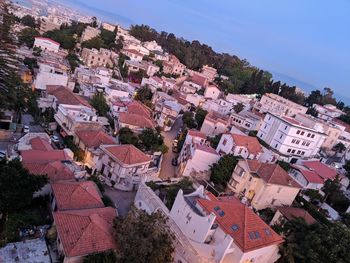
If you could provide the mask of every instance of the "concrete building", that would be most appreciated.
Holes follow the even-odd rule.
[[[149,167],[151,158],[138,149],[132,145],[101,145],[100,148],[102,150],[102,154],[101,154],[97,164],[97,169],[102,175],[104,177],[107,184],[112,186],[117,189],[125,191],[129,191],[136,190],[142,179],[146,179],[146,177],[150,175],[149,173]]]
[[[99,29],[98,28],[90,27],[92,26],[87,26],[83,32],[81,36],[80,42],[83,43],[81,42],[87,41],[98,36],[101,33]]]
[[[256,136],[264,141],[273,149],[286,157],[297,158],[309,158],[318,155],[320,149],[325,140],[326,136],[323,132],[322,128],[316,130],[316,129],[305,126],[300,122],[293,118],[282,116],[278,116],[271,113],[267,113],[261,126]]]
[[[211,112],[207,114],[203,123],[200,131],[208,136],[214,136],[227,132],[228,124],[229,121],[227,117],[216,114],[212,112]]]
[[[60,44],[57,42],[52,40],[52,39],[41,37],[35,37],[34,46],[35,47],[40,48],[42,51],[57,52],[59,51]]]
[[[281,206],[290,206],[302,187],[282,168],[277,164],[261,163],[256,160],[240,160],[234,170],[231,178],[227,186],[230,191],[231,191],[244,202],[251,205],[257,210],[260,210],[268,207]]]
[[[155,41],[154,40],[152,41],[148,41],[143,43],[143,46],[150,51],[156,51],[163,52],[163,50],[161,46]]]
[[[278,95],[270,93],[268,93],[263,95],[261,99],[257,102],[255,103],[254,108],[258,111],[264,113],[268,112],[277,115],[285,115],[293,117],[294,116],[298,113],[305,114],[307,110],[307,108],[303,106],[286,99]]]
[[[217,86],[213,85],[208,85],[205,89],[204,96],[206,99],[210,99],[214,100],[218,99],[221,93],[220,89]]]
[[[256,113],[248,111],[242,111],[238,113],[232,111],[230,117],[230,124],[234,125],[234,126],[242,129],[245,131],[258,131],[260,128],[263,121],[263,115],[259,113]]]
[[[141,62],[143,59],[144,55],[135,49],[124,49],[120,52],[122,53],[130,58],[131,61]]]
[[[68,75],[66,71],[62,69],[57,65],[41,63],[37,63],[39,64],[39,69],[34,81],[33,85],[35,89],[44,90],[46,90],[46,86],[50,85],[54,85],[67,86],[68,82]]]
[[[227,262],[244,263],[248,262],[271,263],[276,262],[279,257],[278,250],[278,246],[283,242],[283,238],[276,233],[261,219],[249,208],[234,197],[226,197],[218,198],[209,193],[205,193],[201,185],[195,192],[185,195],[180,189],[170,212],[170,217],[177,224],[180,229],[197,251],[200,257],[205,258],[215,257],[212,261],[202,261],[205,262]]]
[[[42,17],[40,20],[40,34],[42,34],[48,31],[50,31],[60,29],[60,27],[62,23],[53,17]]]
[[[148,76],[154,76],[160,69],[159,67],[152,63],[151,62],[143,61],[140,62],[131,60],[127,60],[123,63],[128,67],[128,73],[133,72],[144,71],[147,75]]]
[[[181,63],[178,58],[177,59],[174,55],[170,55],[168,61],[164,61],[163,64],[163,71],[165,74],[169,74],[182,76],[186,67],[186,66]]]
[[[214,68],[207,65],[205,65],[202,67],[202,71],[201,73],[210,81],[208,82],[213,82],[215,79],[217,75],[217,69]]]
[[[165,131],[170,130],[172,126],[176,120],[182,108],[180,104],[178,103],[176,99],[175,99],[169,95],[163,92],[155,92],[152,98],[152,102],[155,107],[153,114],[153,116],[159,126],[164,128]]]
[[[102,23],[102,28],[109,31],[114,32],[115,32],[115,31],[117,27],[116,25],[105,22]]]
[[[323,105],[314,104],[313,107],[317,112],[318,113],[317,117],[326,121],[330,121],[344,114],[345,113],[338,109],[337,110],[336,106],[328,104],[321,106]]]
[[[99,66],[106,67],[107,65],[112,66],[112,64],[111,57],[112,53],[109,49],[100,48],[100,50],[83,48],[81,56],[84,63],[86,65],[90,67],[97,67]]]

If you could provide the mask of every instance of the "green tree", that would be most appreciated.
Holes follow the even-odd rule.
[[[103,39],[102,41],[101,37],[97,36],[93,38],[85,41],[81,44],[83,48],[87,48],[90,49],[94,48],[99,50],[100,48],[104,46]]]
[[[51,31],[47,31],[43,36],[51,39],[59,43],[62,48],[70,50],[73,50],[76,44],[76,39],[74,36],[74,32],[69,28],[62,28],[60,29],[56,29]]]
[[[190,111],[186,111],[188,112],[184,112],[182,118],[183,123],[185,124],[187,128],[191,129],[197,127],[197,124],[194,118],[194,113]]]
[[[47,177],[42,175],[34,175],[29,173],[22,165],[19,160],[15,160],[7,163],[3,161],[0,164],[0,212],[6,214],[9,212],[18,211],[22,209],[30,204],[34,193],[38,191],[45,185],[48,183]],[[20,189],[19,191],[15,191],[14,189]]]
[[[346,150],[346,146],[342,143],[340,142],[334,146],[333,149],[335,151],[337,152],[335,153],[342,153]]]
[[[153,94],[151,90],[148,86],[143,86],[145,87],[141,87],[137,92],[135,96],[135,99],[144,103],[147,101],[151,101]]]
[[[34,29],[37,26],[36,21],[34,17],[30,15],[25,15],[25,16],[21,18],[21,23],[26,26],[30,27]]]
[[[346,171],[347,172],[346,175],[349,179],[350,177],[350,161],[346,161],[346,162],[343,167]]]
[[[230,179],[232,175],[233,171],[236,166],[238,162],[238,160],[231,153],[220,158],[220,160],[211,167],[211,174],[210,179],[215,185],[219,187],[223,190],[226,188],[227,183]]]
[[[158,150],[161,145],[163,145],[163,137],[156,131],[150,128],[147,128],[143,130],[139,136],[139,138],[142,144],[145,148],[148,151],[153,150],[151,151]]]
[[[34,69],[37,68],[38,68],[38,66],[37,59],[35,58],[24,57],[26,58],[23,61],[23,62],[28,68],[32,73],[32,74],[34,73]]]
[[[341,186],[339,178],[337,177],[336,179],[332,180],[327,180],[324,185],[325,186],[321,189],[326,193],[326,199],[324,200],[336,210],[339,212],[345,212],[345,210],[349,207],[350,203],[349,199],[345,196],[341,188]]]
[[[208,113],[209,112],[199,107],[196,109],[195,118],[197,125],[197,127],[199,130],[202,125],[206,116]]]
[[[114,47],[115,45],[115,43],[116,33],[108,30],[101,28],[101,31],[100,36],[103,42],[105,47]]]
[[[148,214],[142,210],[136,210],[134,207],[127,215],[125,218],[117,217],[114,224],[115,232],[115,238],[118,245],[117,258],[117,262],[140,263],[146,263],[150,262],[155,263],[173,262],[173,258],[172,256],[174,251],[173,242],[174,237],[166,223],[167,220],[161,212],[157,212],[152,214]]]
[[[94,254],[86,256],[83,259],[83,263],[113,263],[117,262],[116,255],[114,251],[106,251],[96,254]]]
[[[80,59],[79,59],[78,55],[73,52],[70,52],[66,57],[66,58],[68,61],[70,65],[71,71],[74,72],[75,68],[79,66],[81,63]]]
[[[240,102],[238,103],[233,106],[233,110],[237,113],[241,112],[244,108],[244,104]]]
[[[313,107],[309,107],[306,113],[307,114],[311,115],[312,116],[317,118],[318,117],[318,113],[316,109]]]
[[[215,149],[216,149],[221,139],[222,135],[223,134],[219,134],[213,137],[207,137],[207,139],[210,143],[210,146]]]
[[[20,45],[25,44],[27,47],[32,48],[34,44],[35,38],[35,37],[40,36],[40,33],[36,30],[33,28],[28,27],[21,30],[18,35],[18,41]]]
[[[137,147],[139,147],[139,139],[137,135],[129,128],[125,127],[124,127],[120,129],[118,133],[119,137],[119,140],[121,144],[131,144]]]
[[[97,92],[93,97],[90,104],[96,109],[98,115],[100,116],[104,116],[106,117],[110,109],[106,101],[104,94],[100,92]]]

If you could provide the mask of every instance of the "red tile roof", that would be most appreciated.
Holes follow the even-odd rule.
[[[195,130],[188,130],[188,135],[192,136],[193,137],[200,137],[198,138],[206,139],[207,137],[205,134],[199,131]]]
[[[31,138],[30,143],[31,145],[33,150],[39,150],[46,151],[53,150],[53,148],[48,141],[40,137],[36,137],[32,139]]]
[[[290,175],[281,167],[277,164],[265,163],[260,163],[259,161],[255,160],[246,160],[247,163],[251,173],[255,174],[261,178],[267,183],[274,184],[289,186],[290,187],[301,188],[301,187],[298,183],[294,181]]]
[[[102,144],[106,144],[110,145],[112,144],[116,144],[115,140],[110,136],[103,131],[83,130],[76,132],[77,137],[82,141],[85,146],[85,147],[92,148],[97,148]]]
[[[63,86],[53,85],[47,85],[46,87],[46,91],[47,93],[57,98],[58,104],[77,105],[81,105],[89,107],[91,107],[91,105],[84,99],[67,88]]]
[[[143,58],[143,54],[134,49],[124,49],[123,48],[122,53],[124,52],[128,52],[134,54],[138,56],[142,56]]]
[[[153,121],[150,117],[145,117],[141,115],[129,113],[122,112],[118,114],[118,116],[119,122],[137,127],[144,128],[149,128],[154,129],[155,127],[155,125]]]
[[[140,115],[147,118],[150,118],[151,114],[151,109],[150,109],[141,103],[137,101],[131,101],[131,102],[127,104],[127,111],[128,113]]]
[[[211,147],[204,144],[196,144],[194,145],[195,149],[196,149],[206,152],[216,155],[220,155],[216,152],[216,150]]]
[[[333,168],[330,167],[325,164],[324,164],[319,161],[306,161],[302,163],[304,164],[303,165],[309,169],[317,173],[324,181],[329,180],[327,179],[333,180],[335,179],[337,175],[337,171]]]
[[[103,146],[103,148],[119,161],[124,164],[130,165],[150,162],[151,160],[148,156],[134,146],[132,145],[116,145],[114,146]]]
[[[70,157],[66,154],[64,150],[49,150],[51,151],[43,150],[25,150],[20,152],[21,158],[22,156],[22,161],[23,163],[28,162],[46,163],[52,161],[70,160]]]
[[[56,203],[58,210],[76,210],[80,209],[101,208],[105,206],[101,198],[95,183],[91,181],[87,181],[85,182],[66,182],[56,183],[52,184],[52,189],[55,197]]]
[[[316,220],[305,210],[301,208],[291,207],[280,207],[276,209],[279,210],[284,216],[287,220],[291,220],[297,218],[303,218],[307,224],[311,224],[316,223]]]
[[[194,73],[192,77],[191,76],[191,81],[196,84],[200,86],[205,87],[207,85],[208,81],[206,77],[198,73]]]
[[[275,244],[279,244],[283,242],[283,238],[276,233],[257,215],[249,208],[234,197],[229,198],[213,199],[212,200],[202,199],[197,199],[197,201],[207,212],[216,214],[216,221],[223,230],[226,233],[232,237],[234,241],[240,248],[243,252],[246,252],[269,246]],[[225,215],[220,215],[221,210]]]
[[[62,245],[65,256],[69,257],[82,256],[101,252],[113,249],[116,249],[116,243],[113,236],[113,221],[117,215],[115,208],[106,207],[108,208],[101,208],[71,211],[57,212],[53,213],[55,224],[57,229],[57,233]]]
[[[299,166],[295,165],[290,165],[295,169],[296,169],[302,173],[302,174],[309,183],[323,184],[324,182],[324,181],[316,172],[308,170],[307,168],[303,168]]]
[[[56,45],[60,46],[60,43],[57,42],[49,38],[43,37],[35,37],[35,39],[39,39],[49,41]]]
[[[256,155],[263,152],[263,149],[258,140],[256,137],[249,136],[236,134],[231,134],[233,140],[235,144],[236,145],[240,147],[246,147],[249,153]]]
[[[59,161],[53,161],[55,162],[37,163],[34,162],[30,163],[24,162],[23,165],[29,172],[35,175],[47,175],[49,179],[50,182],[55,182],[69,180],[73,180],[74,178],[74,173],[67,167]]]
[[[228,124],[228,120],[229,120],[227,116],[222,116],[213,112],[210,112],[206,115],[205,120],[205,121],[209,121],[213,123],[219,123],[219,122],[227,126]]]

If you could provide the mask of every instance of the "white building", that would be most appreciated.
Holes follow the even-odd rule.
[[[68,82],[68,76],[66,71],[54,65],[46,64],[42,63],[38,63],[39,65],[39,69],[33,84],[35,89],[44,90],[45,90],[47,85],[56,85],[67,86]]]
[[[208,100],[203,103],[202,103],[201,107],[209,112],[214,112],[221,115],[228,115],[232,110],[233,104],[230,102],[226,100],[222,99],[219,99],[215,100]]]
[[[144,41],[143,46],[150,51],[156,51],[163,52],[163,50],[161,46],[155,41],[154,40],[152,41],[145,42]]]
[[[215,100],[219,97],[221,92],[219,88],[217,86],[213,85],[208,85],[210,86],[207,86],[204,93],[204,97],[207,99],[211,99]]]
[[[117,189],[125,191],[131,191],[136,189],[140,183],[142,178],[144,178],[148,175],[151,158],[138,149],[132,145],[101,145],[100,148],[103,152],[101,155],[97,164],[97,169],[102,175],[106,179],[107,184],[111,185]]]
[[[227,129],[229,121],[227,117],[225,116],[221,116],[217,114],[211,112],[207,114],[203,123],[200,131],[208,136],[214,136],[227,132]]]
[[[251,131],[255,131],[259,130],[263,121],[263,117],[255,113],[248,111],[242,111],[238,113],[234,112],[231,112],[230,121],[231,124],[244,130]]]
[[[313,108],[317,111],[318,114],[317,117],[327,121],[331,121],[331,120],[340,116],[344,114],[341,110],[337,109],[336,106],[328,104],[327,105],[323,105],[313,104]]]
[[[174,220],[182,232],[196,249],[201,257],[206,258],[215,257],[211,262],[244,263],[252,262],[265,263],[273,263],[279,258],[278,247],[283,242],[283,238],[276,233],[258,216],[249,208],[234,197],[226,197],[218,198],[209,193],[205,193],[201,185],[196,191],[188,195],[184,195],[182,190],[179,190],[173,206],[170,212],[171,219]]]
[[[307,110],[307,108],[303,106],[286,99],[278,95],[270,93],[268,93],[263,95],[259,102],[257,102],[254,106],[255,109],[263,113],[269,112],[278,115],[285,115],[293,117],[294,116],[298,113],[305,114]]]
[[[124,49],[120,52],[122,53],[130,58],[131,61],[134,61],[141,62],[144,56],[143,54],[138,51],[134,49]]]
[[[42,51],[57,52],[59,51],[60,44],[57,42],[51,39],[43,37],[35,37],[34,46],[35,47],[40,48]]]
[[[264,121],[259,130],[257,136],[271,146],[275,150],[284,156],[308,158],[316,156],[319,152],[321,146],[325,139],[325,135],[322,130],[318,130],[304,126],[298,121],[292,118],[284,116],[280,117],[271,113],[267,113],[264,119]]]

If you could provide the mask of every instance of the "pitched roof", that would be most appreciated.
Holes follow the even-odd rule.
[[[137,114],[143,116],[147,118],[150,118],[151,114],[151,110],[147,107],[141,103],[137,101],[131,101],[131,102],[127,104],[127,112],[133,114]]]
[[[301,208],[293,207],[279,207],[278,210],[289,220],[291,220],[297,218],[303,218],[307,224],[312,224],[316,222],[316,220],[305,210]]]
[[[256,137],[249,136],[236,134],[231,134],[233,140],[236,145],[242,147],[246,147],[249,153],[256,155],[263,152],[263,149],[258,140]]]
[[[289,186],[290,187],[301,188],[301,186],[291,178],[291,177],[282,167],[277,164],[266,163],[262,163],[256,160],[246,160],[246,164],[247,163],[251,173],[256,175],[262,179],[267,183],[274,184]]]
[[[220,155],[216,152],[216,150],[211,147],[204,144],[196,144],[194,145],[195,149],[196,149],[209,153],[216,155]]]
[[[38,163],[32,162],[30,163],[24,162],[23,165],[30,173],[37,175],[47,175],[49,179],[50,182],[55,182],[74,179],[74,173],[67,167],[59,161],[53,161],[55,162]]]
[[[193,137],[198,137],[204,139],[208,138],[207,137],[205,134],[199,131],[195,130],[188,130],[188,133],[187,134]]]
[[[154,121],[149,118],[150,117],[145,117],[141,115],[123,112],[122,112],[118,114],[119,121],[122,123],[128,124],[134,126],[144,128],[149,128],[154,129],[155,127]]]
[[[56,203],[58,210],[75,210],[80,209],[99,208],[104,207],[104,204],[97,189],[97,187],[95,183],[91,181],[87,181],[85,182],[64,182],[56,183],[52,184],[52,189],[55,197]]]
[[[53,150],[53,148],[48,141],[40,137],[35,137],[30,140],[30,144],[31,144],[33,150],[40,150],[44,151]]]
[[[91,108],[91,105],[84,99],[67,88],[63,86],[55,85],[47,85],[46,90],[47,93],[54,96],[57,100],[59,104],[76,105],[81,105],[86,106]]]
[[[112,144],[116,144],[115,140],[110,136],[103,131],[83,130],[76,132],[77,137],[83,142],[86,147],[91,148],[97,148],[102,144],[106,144],[110,145]]]
[[[71,160],[70,159],[70,157],[66,154],[64,150],[48,150],[50,151],[44,150],[36,150],[30,149],[32,150],[24,150],[20,152],[22,159],[22,163],[28,162],[47,163],[51,161]]]
[[[314,171],[309,170],[306,168],[301,167],[303,166],[291,165],[294,169],[296,169],[302,173],[302,174],[306,179],[309,183],[323,184],[324,182],[324,180]]]
[[[151,160],[148,156],[138,149],[133,145],[117,145],[113,146],[103,146],[103,148],[107,151],[114,157],[122,163],[130,165],[132,164],[136,164],[148,162]]]
[[[227,198],[214,199],[210,200],[198,198],[197,201],[207,212],[216,214],[216,221],[223,230],[226,233],[230,235],[243,252],[246,252],[254,250],[274,244],[279,244],[283,242],[283,238],[276,233],[257,215],[249,208],[234,197],[225,197]]]
[[[196,84],[203,87],[207,84],[208,81],[206,77],[198,73],[196,73],[191,77],[191,81]]]
[[[88,255],[105,251],[112,249],[116,249],[116,244],[113,235],[113,221],[117,214],[114,208],[106,207],[107,208],[102,208],[57,212],[53,213],[54,220],[56,225],[58,236],[61,242],[65,256],[71,257]]]
[[[324,181],[329,180],[327,179],[333,180],[335,179],[337,175],[337,171],[333,168],[330,167],[325,164],[324,164],[319,161],[306,161],[302,163],[304,164],[303,165],[309,169],[316,172]]]
[[[35,39],[39,39],[49,41],[54,44],[60,46],[60,43],[57,42],[49,38],[43,37],[35,37]]]

